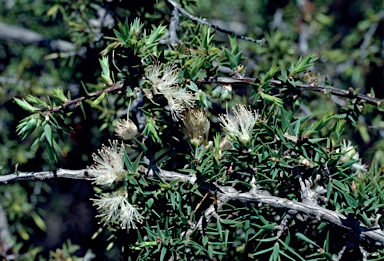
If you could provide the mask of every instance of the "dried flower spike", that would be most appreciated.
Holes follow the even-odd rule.
[[[191,109],[187,111],[184,115],[183,120],[184,124],[184,128],[183,130],[185,134],[190,140],[191,144],[198,146],[202,144],[206,145],[207,144],[208,136],[210,125],[210,123],[204,111],[194,108],[196,109]]]

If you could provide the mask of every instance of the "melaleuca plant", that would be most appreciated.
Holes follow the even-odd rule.
[[[187,18],[177,26],[182,39],[172,39],[173,31],[165,25],[153,25],[152,29],[146,28],[140,19],[118,23],[113,35],[106,38],[110,42],[100,54],[101,75],[96,90],[87,90],[87,96],[73,99],[58,88],[55,96],[45,101],[36,97],[16,98],[15,102],[32,114],[19,123],[18,133],[24,138],[36,131],[38,137],[33,144],[37,145],[43,142],[52,161],[57,161],[58,140],[68,128],[64,123],[70,112],[66,108],[91,106],[105,122],[101,129],[114,129],[115,138],[93,155],[94,163],[85,170],[84,179],[92,180],[97,194],[91,200],[99,212],[100,225],[112,234],[107,250],[115,246],[119,247],[131,257],[141,260],[339,260],[354,257],[365,260],[378,260],[383,257],[384,234],[382,229],[384,196],[382,189],[383,180],[378,168],[365,166],[351,141],[344,139],[344,128],[362,113],[360,107],[367,103],[379,103],[375,98],[320,85],[310,71],[316,62],[316,56],[297,57],[296,62],[291,64],[272,64],[255,78],[248,78],[242,61],[247,60],[242,54],[235,36],[230,36],[227,44],[219,44],[214,39],[214,30],[206,25],[191,23]],[[300,94],[307,91],[316,91],[345,97],[355,109],[342,113],[329,110],[318,118],[304,112],[305,98]],[[172,1],[167,1],[176,9],[187,12]]]

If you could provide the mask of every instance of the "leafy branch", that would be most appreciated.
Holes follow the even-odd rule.
[[[292,86],[294,88],[299,91],[320,92],[324,94],[328,94],[329,93],[341,97],[352,99],[356,99],[362,103],[366,103],[378,106],[382,105],[382,100],[371,96],[359,93],[355,93],[353,89],[348,90],[344,90],[332,87],[319,85],[309,84],[299,84],[299,83]],[[214,83],[223,84],[254,84],[257,82],[257,78],[243,77],[236,77],[216,76],[218,77],[201,78],[197,79],[195,83],[202,84],[210,84]],[[283,81],[277,80],[270,80],[270,85],[280,88],[287,86]]]
[[[62,114],[56,115],[53,114],[66,109],[71,106],[80,107],[82,106],[82,102],[88,99],[98,97],[90,104],[93,106],[98,105],[107,93],[118,91],[123,88],[123,82],[118,82],[105,89],[90,93],[87,96],[83,96],[72,100],[65,96],[62,90],[56,89],[55,92],[55,97],[59,99],[62,103],[62,104],[56,106],[54,102],[47,103],[36,97],[28,96],[26,99],[14,98],[15,103],[25,110],[32,114],[21,121],[17,127],[18,135],[24,139],[36,130],[38,137],[31,146],[32,147],[41,142],[45,142],[47,152],[51,162],[57,162],[56,150],[57,151],[61,152],[61,149],[54,137],[54,133],[58,133],[62,140],[63,138],[63,131],[70,131],[66,125]]]

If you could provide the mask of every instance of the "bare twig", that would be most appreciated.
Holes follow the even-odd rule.
[[[367,238],[384,245],[384,231],[380,229],[368,229],[357,224],[351,224],[344,215],[338,212],[326,209],[318,205],[310,205],[299,202],[292,201],[284,198],[268,195],[254,189],[249,192],[239,192],[231,186],[221,186],[217,185],[218,189],[217,195],[218,197],[218,210],[228,201],[232,200],[244,202],[253,202],[265,204],[272,207],[289,211],[294,211],[302,213],[320,221],[324,221],[346,229],[357,234],[362,238]],[[4,175],[0,176],[0,184],[24,180],[43,180],[57,178],[79,179],[90,180],[97,175],[97,171],[84,170],[74,170],[58,169],[53,171],[33,172],[16,172],[12,174]],[[166,181],[179,180],[183,182],[187,182],[193,184],[196,182],[196,176],[193,174],[186,175],[171,171],[162,170],[157,174]],[[205,216],[208,221],[216,212],[213,205],[206,210]],[[147,172],[151,176],[155,175],[152,169]],[[200,228],[199,223],[193,228]]]
[[[173,9],[172,14],[171,22],[169,27],[169,31],[170,43],[172,46],[176,46],[178,45],[180,41],[177,36],[177,30],[179,23],[179,10],[176,8]]]
[[[369,258],[369,253],[361,246],[359,246],[360,252],[361,252],[363,257],[363,261],[367,261],[368,256]]]
[[[359,100],[361,102],[371,104],[377,106],[381,104],[382,100],[377,98],[362,94],[358,93],[359,94],[354,94],[349,90],[343,90],[331,87],[318,85],[306,84],[297,84],[293,87],[300,91],[305,91],[320,92],[325,94],[330,93],[334,95],[347,98],[351,98]],[[200,84],[209,84],[213,83],[228,84],[250,84],[255,83],[256,79],[247,77],[238,78],[226,77],[218,76],[220,77],[199,78],[196,82]],[[284,83],[278,80],[271,80],[270,83],[272,85],[280,88],[284,86]]]
[[[293,216],[297,214],[297,211],[291,210],[289,210],[284,217],[280,223],[281,224],[277,226],[274,228],[278,230],[276,237],[279,238],[281,237],[286,230],[288,230],[289,226],[288,225],[289,221],[293,218]]]
[[[341,259],[344,252],[346,248],[346,246],[345,246],[339,251],[338,256],[333,258],[332,261],[339,261]]]
[[[178,45],[180,42],[179,38],[178,40],[177,32],[179,24],[179,9],[177,8],[173,8],[172,13],[171,21],[169,25],[168,35],[168,39],[161,41],[161,43],[168,44],[169,44],[174,47]]]
[[[265,42],[265,40],[264,38],[260,40],[256,40],[250,37],[242,36],[238,35],[231,31],[221,28],[218,26],[210,23],[204,19],[201,19],[194,16],[189,13],[184,9],[177,4],[174,0],[167,0],[174,8],[179,10],[180,12],[181,13],[189,19],[195,22],[206,25],[210,27],[215,29],[220,32],[231,35],[235,35],[236,37],[237,38],[242,40],[254,42],[259,44]]]
[[[14,173],[5,175],[0,175],[0,184],[5,184],[18,181],[28,181],[47,180],[49,179],[60,178],[90,180],[98,175],[98,172],[95,170],[86,169],[74,170],[62,169],[61,168],[54,170],[50,171],[34,172],[21,172],[16,170]],[[192,184],[196,183],[196,176],[192,174],[188,175],[181,174],[177,172],[162,170],[160,170],[160,176],[166,181],[170,181],[178,179],[183,182],[186,182]],[[155,175],[154,171],[151,168],[148,172],[149,177]]]
[[[44,180],[56,178],[80,179],[89,180],[93,177],[92,174],[88,174],[88,170],[83,170],[85,169],[79,170],[57,169],[57,170],[37,172],[21,172],[17,171],[13,174],[1,175],[0,178],[0,184],[6,184],[10,182],[23,181],[31,181]]]
[[[304,213],[320,221],[325,221],[346,229],[354,231],[355,224],[352,225],[348,222],[346,217],[338,212],[329,210],[319,206],[308,205],[300,202],[295,202],[287,199],[263,194],[259,193],[251,193],[247,192],[243,193],[240,193],[236,191],[230,192],[225,189],[228,187],[220,187],[219,185],[219,189],[225,192],[222,196],[227,197],[228,200],[238,200],[244,202],[256,202],[265,204],[276,208],[290,210],[295,210],[299,212]],[[359,231],[361,237],[365,237],[370,238],[384,245],[384,232],[379,229],[373,230],[369,230],[363,227],[359,226]]]
[[[318,193],[314,190],[312,188],[313,184],[311,180],[310,179],[306,179],[303,181],[304,180],[300,177],[299,179],[300,187],[301,198],[303,203],[310,205],[318,205]]]

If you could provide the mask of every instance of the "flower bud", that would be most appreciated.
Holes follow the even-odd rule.
[[[137,126],[129,119],[125,120],[121,120],[121,118],[117,123],[116,125],[115,132],[117,136],[124,140],[130,140],[137,136],[138,136],[138,131]]]

